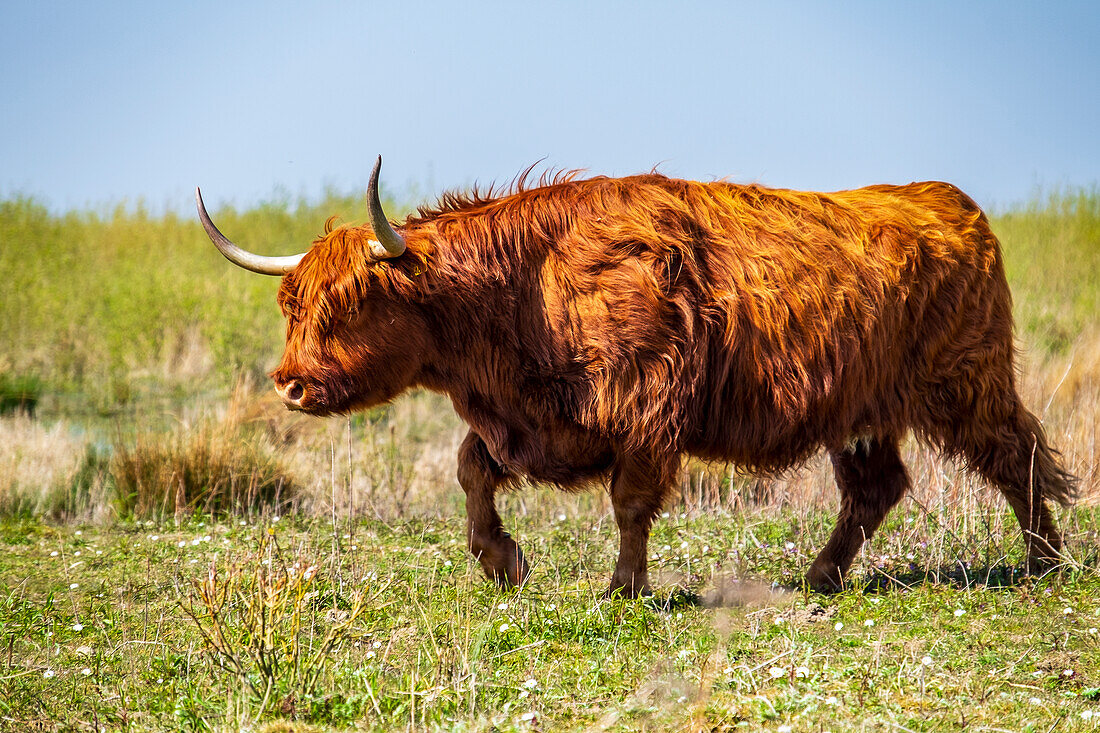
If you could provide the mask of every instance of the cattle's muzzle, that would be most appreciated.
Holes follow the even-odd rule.
[[[302,381],[295,379],[290,379],[284,382],[275,381],[275,390],[287,408],[293,410],[299,410],[303,409],[303,403],[307,396],[307,390],[305,385]]]

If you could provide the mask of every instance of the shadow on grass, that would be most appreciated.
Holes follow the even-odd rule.
[[[1067,577],[1082,573],[1097,573],[1098,568],[1085,566],[1058,566],[1040,573],[1030,573],[1023,566],[1003,564],[972,566],[962,563],[954,565],[944,565],[934,568],[914,568],[898,573],[881,570],[874,571],[869,579],[859,587],[848,589],[870,594],[892,593],[923,585],[947,586],[962,590],[975,589],[1000,590],[1029,585],[1044,578]]]
[[[689,607],[719,608],[738,607],[759,607],[778,604],[798,596],[821,600],[843,593],[878,595],[902,592],[924,586],[940,586],[963,590],[1010,590],[1031,585],[1044,578],[1073,576],[1082,573],[1100,574],[1100,568],[1089,566],[1059,566],[1043,573],[1028,573],[1024,567],[1004,563],[976,566],[961,564],[925,568],[913,567],[897,572],[878,568],[866,579],[829,593],[811,590],[802,584],[770,584],[764,580],[723,575],[717,576],[703,589],[677,587],[665,594],[658,594],[647,598],[646,603],[658,611],[671,612]]]

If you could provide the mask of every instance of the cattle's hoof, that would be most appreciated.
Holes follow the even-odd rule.
[[[1048,554],[1043,554],[1039,555],[1031,556],[1027,559],[1026,570],[1029,575],[1041,576],[1055,569],[1062,563],[1063,559],[1059,556],[1053,557]]]
[[[490,573],[488,570],[487,573],[496,583],[502,590],[509,590],[521,587],[525,584],[530,574],[530,569],[528,564],[520,553],[518,565],[511,565],[503,569],[495,569]]]
[[[494,547],[490,550],[479,553],[478,557],[483,570],[488,578],[496,583],[501,589],[508,590],[522,586],[530,575],[530,569],[522,551],[514,541],[506,537],[503,546]]]
[[[816,592],[824,594],[833,594],[844,590],[843,576],[838,566],[833,565],[825,567],[814,564],[806,575],[806,582],[809,588]]]

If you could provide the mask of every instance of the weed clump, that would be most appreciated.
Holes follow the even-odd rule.
[[[141,434],[131,446],[120,441],[116,446],[110,469],[115,489],[118,508],[123,515],[156,516],[203,513],[247,512],[258,507],[279,507],[291,501],[300,490],[300,486],[264,439],[229,421],[224,423],[206,423],[192,429],[181,428],[167,433]]]

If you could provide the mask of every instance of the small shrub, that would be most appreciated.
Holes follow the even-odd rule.
[[[349,637],[351,628],[365,610],[367,601],[362,590],[352,590],[343,595],[327,582],[323,561],[302,551],[289,558],[271,534],[263,534],[259,549],[220,567],[213,561],[205,578],[192,581],[191,593],[180,604],[201,635],[210,659],[219,668],[238,679],[258,702],[260,715],[275,709],[285,714],[313,696],[334,648]]]

